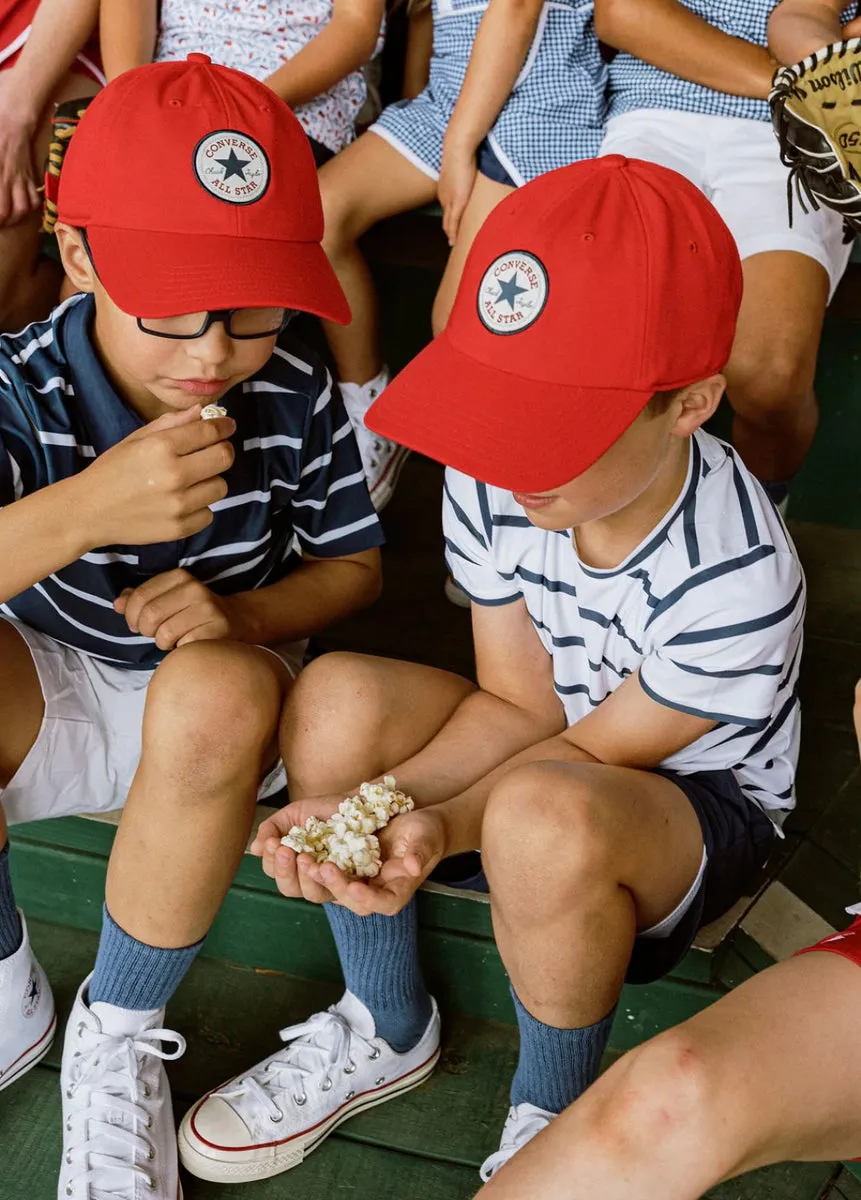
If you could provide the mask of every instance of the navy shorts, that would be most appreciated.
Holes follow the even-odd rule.
[[[517,186],[503,165],[499,160],[486,137],[480,144],[477,155],[477,166],[480,173],[494,181],[512,187]]]
[[[708,860],[699,889],[679,922],[667,937],[636,937],[626,979],[630,983],[650,983],[669,973],[688,953],[700,929],[729,911],[739,899],[756,891],[762,882],[776,836],[773,824],[763,812],[743,795],[734,774],[729,769],[684,775],[677,772],[658,768],[653,773],[662,775],[678,786],[692,806],[699,820]],[[489,890],[478,854],[463,854],[443,861],[433,874],[434,881],[485,893]]]

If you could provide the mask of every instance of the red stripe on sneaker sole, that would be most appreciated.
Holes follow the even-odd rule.
[[[38,1064],[50,1048],[56,1031],[57,1017],[55,1012],[48,1028],[42,1036],[16,1059],[7,1070],[11,1074],[5,1075],[0,1079],[0,1091],[5,1089],[30,1069]]]

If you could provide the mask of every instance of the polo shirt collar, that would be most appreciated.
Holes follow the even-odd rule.
[[[143,426],[146,422],[118,395],[108,377],[96,351],[92,336],[95,316],[95,301],[91,294],[69,307],[65,315],[63,333],[63,349],[75,395],[75,405],[87,429],[97,455],[101,454]]]

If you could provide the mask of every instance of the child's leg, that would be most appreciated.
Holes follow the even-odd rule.
[[[195,1175],[218,1182],[260,1179],[297,1165],[338,1124],[352,1113],[400,1094],[419,1084],[433,1070],[439,1051],[439,1017],[420,975],[414,902],[395,917],[360,917],[336,905],[325,904],[344,972],[347,993],[333,1010],[313,1015],[306,1024],[286,1032],[288,1045],[232,1083],[202,1099],[184,1119],[178,1136],[183,1164]],[[347,791],[416,753],[431,740],[474,686],[466,680],[432,668],[362,655],[330,653],[310,664],[298,681],[282,718],[281,749],[288,771],[292,799]]]
[[[450,253],[445,272],[435,298],[432,317],[433,335],[437,336],[445,327],[455,299],[466,259],[475,237],[489,213],[516,188],[498,182],[479,172],[461,221],[456,243]]]
[[[106,887],[106,906],[112,920],[105,928],[91,992],[98,998],[129,1008],[157,1008],[166,1002],[174,980],[172,956],[200,943],[215,916],[244,851],[252,821],[259,781],[277,756],[276,730],[283,699],[289,684],[286,668],[272,655],[259,648],[224,642],[199,642],[173,651],[158,668],[148,688],[143,725],[141,756],[112,851]],[[153,966],[153,954],[171,971],[162,978]],[[140,957],[139,970],[126,956]],[[115,955],[124,954],[121,972]]]
[[[436,181],[381,137],[369,131],[320,169],[319,180],[325,216],[324,248],[337,274],[351,307],[352,321],[348,327],[323,323],[341,381],[363,385],[377,377],[383,368],[379,338],[376,293],[369,268],[357,245],[358,238],[378,221],[430,202],[436,196]]]
[[[517,999],[522,1051],[512,1090],[512,1104],[527,1103],[558,1114],[594,1081],[638,931],[656,925],[675,909],[695,880],[703,855],[703,834],[694,808],[678,786],[664,777],[617,767],[547,763],[518,768],[502,780],[490,797],[482,831],[482,856],[490,887],[495,936]]]
[[[552,1196],[556,1200],[631,1200],[694,1200],[722,1180],[769,1163],[786,1160],[828,1161],[848,1158],[861,1153],[861,1049],[857,1035],[857,1013],[861,998],[861,972],[856,964],[830,953],[813,953],[765,971],[695,1017],[624,1056],[557,1121],[519,1153],[481,1193],[482,1200],[520,1200],[527,1196]]]
[[[734,412],[733,441],[749,469],[762,481],[778,482],[790,479],[800,468],[812,442],[819,418],[813,386],[820,335],[829,296],[829,277],[823,266],[811,257],[791,251],[774,251],[756,254],[744,260],[744,294],[732,354],[726,370],[727,395]]]
[[[0,226],[0,331],[12,332],[21,328],[31,321],[44,319],[59,299],[63,273],[58,263],[40,256],[41,238],[41,212],[34,212],[16,225]],[[100,88],[90,77],[70,74],[62,82],[43,115],[33,142],[33,159],[37,180],[41,181],[50,142],[53,106],[66,100],[94,95]]]

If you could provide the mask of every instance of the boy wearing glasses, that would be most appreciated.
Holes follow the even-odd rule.
[[[91,106],[69,150],[60,186],[58,238],[66,272],[81,291],[44,321],[0,342],[0,1086],[12,1083],[46,1053],[55,1029],[54,1002],[11,892],[6,824],[126,806],[109,867],[102,933],[94,972],[79,989],[67,1030],[61,1078],[64,1134],[58,1196],[151,1195],[154,1200],[177,1200],[179,1188],[170,1098],[162,1060],[182,1054],[183,1039],[163,1028],[164,1006],[196,955],[246,846],[256,800],[282,786],[278,720],[302,660],[303,638],[375,599],[380,585],[380,528],[369,498],[351,428],[324,367],[285,331],[292,309],[346,322],[349,309],[320,246],[323,225],[314,165],[305,135],[286,105],[253,79],[192,54],[187,62],[142,67],[114,81]],[[200,420],[207,404],[222,405],[228,416]]]

